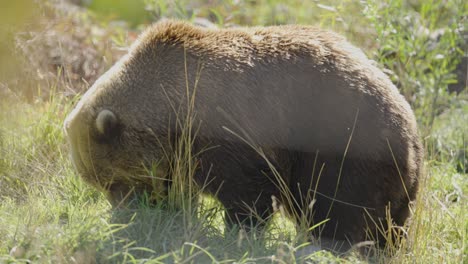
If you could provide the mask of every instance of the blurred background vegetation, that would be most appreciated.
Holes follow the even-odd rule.
[[[76,176],[68,158],[68,150],[61,131],[63,119],[81,94],[104,72],[124,54],[129,46],[148,25],[159,20],[173,18],[187,20],[206,27],[227,27],[290,24],[308,24],[330,29],[343,34],[355,45],[363,50],[392,80],[414,109],[426,147],[427,172],[420,197],[421,207],[415,211],[414,229],[409,229],[408,247],[393,262],[436,262],[461,263],[467,254],[467,218],[468,166],[467,162],[468,102],[467,76],[468,52],[468,2],[461,0],[372,0],[366,1],[348,0],[312,1],[296,0],[78,0],[17,0],[1,2],[0,11],[0,237],[4,238],[0,243],[0,261],[14,261],[21,258],[42,262],[56,260],[60,262],[91,263],[96,260],[96,249],[103,256],[128,256],[132,239],[138,240],[136,251],[145,251],[148,255],[175,260],[190,260],[192,255],[177,242],[157,246],[162,252],[154,253],[155,245],[126,234],[129,243],[119,247],[99,244],[114,234],[112,230],[120,228],[109,224],[108,206],[103,197],[82,183]],[[250,248],[237,247],[236,255],[226,256],[244,262],[262,254],[280,254],[276,251],[258,251],[262,246],[251,244]],[[213,257],[217,258],[222,253],[213,251]],[[219,246],[229,242],[218,241]]]

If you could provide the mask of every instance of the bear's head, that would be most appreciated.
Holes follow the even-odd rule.
[[[164,75],[170,71],[166,61],[161,61],[161,54],[167,54],[166,50],[140,43],[136,43],[128,54],[96,81],[94,85],[85,93],[75,108],[65,120],[64,129],[70,143],[73,162],[83,179],[98,189],[107,193],[111,202],[115,205],[137,193],[144,191],[153,192],[155,184],[162,186],[163,192],[165,179],[168,174],[168,152],[171,146],[170,124],[176,122],[175,117],[171,113],[170,96],[164,93],[165,89],[171,89],[173,83],[166,80],[174,78]]]

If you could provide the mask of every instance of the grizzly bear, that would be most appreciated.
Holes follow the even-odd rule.
[[[171,181],[167,171],[171,159],[166,152],[181,134],[179,124],[191,107],[193,112],[193,129],[196,133],[191,146],[192,153],[196,153],[197,167],[194,180],[206,194],[214,195],[225,207],[227,220],[229,224],[259,225],[274,212],[272,199],[284,204],[295,220],[309,218],[311,224],[328,220],[310,235],[320,236],[325,241],[346,241],[351,244],[370,239],[377,241],[386,237],[387,220],[398,226],[403,225],[409,214],[409,204],[415,197],[421,172],[423,150],[418,135],[415,118],[410,106],[385,74],[357,48],[335,33],[308,26],[290,25],[280,26],[224,29],[199,28],[184,22],[166,21],[153,25],[142,34],[127,54],[88,90],[65,121],[65,130],[71,145],[72,159],[84,180],[108,194],[110,201],[115,205],[132,196],[155,190],[142,169],[158,164],[158,176]],[[252,217],[251,209],[256,211],[256,217]]]

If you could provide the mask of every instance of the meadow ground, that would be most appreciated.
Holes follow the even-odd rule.
[[[468,127],[468,94],[466,76],[467,4],[459,0],[407,1],[309,1],[292,0],[285,3],[275,0],[243,1],[161,1],[157,0],[127,1],[75,1],[80,7],[56,0],[47,0],[34,7],[33,1],[21,0],[0,11],[0,24],[12,27],[0,27],[0,185],[0,262],[9,263],[293,263],[347,263],[372,262],[399,263],[467,263],[468,199],[467,137]],[[356,253],[336,257],[325,250],[309,255],[296,254],[307,245],[300,230],[296,231],[292,223],[279,213],[274,218],[267,231],[260,234],[225,234],[220,206],[213,199],[204,197],[196,209],[187,212],[142,206],[134,210],[112,211],[104,196],[87,185],[79,178],[70,161],[68,146],[62,132],[63,120],[81,95],[94,80],[120,57],[147,22],[168,17],[191,20],[205,18],[220,26],[285,24],[290,23],[316,24],[345,34],[356,46],[360,47],[384,69],[411,104],[416,113],[426,149],[425,170],[417,200],[412,208],[413,215],[405,228],[406,236],[390,257],[383,252],[367,259]]]

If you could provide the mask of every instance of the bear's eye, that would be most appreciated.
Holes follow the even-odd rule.
[[[116,116],[112,111],[105,109],[100,111],[96,118],[96,129],[98,133],[98,137],[105,140],[110,139],[116,136],[119,132],[119,122]]]

